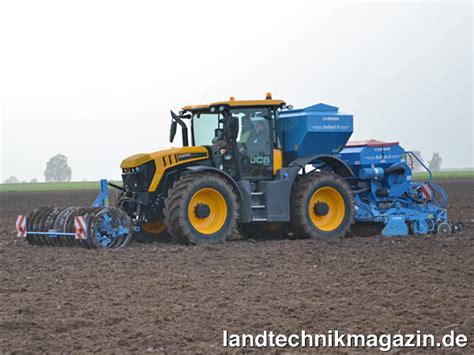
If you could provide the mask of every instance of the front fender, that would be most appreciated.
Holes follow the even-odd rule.
[[[188,174],[204,172],[210,172],[218,175],[223,177],[233,188],[237,193],[239,201],[240,200],[242,200],[242,193],[236,181],[230,175],[223,171],[214,167],[208,166],[189,166],[184,169],[183,169],[181,174]]]

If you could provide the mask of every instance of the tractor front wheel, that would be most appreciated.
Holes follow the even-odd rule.
[[[330,238],[343,237],[350,229],[354,214],[353,200],[349,186],[340,176],[330,173],[322,173],[316,172],[305,176],[301,176],[297,182],[293,190],[291,204],[291,217],[292,231],[297,238]]]
[[[165,222],[174,241],[183,244],[210,244],[223,242],[231,235],[237,232],[238,211],[236,194],[225,179],[211,173],[195,173],[183,177],[175,182],[165,202]]]

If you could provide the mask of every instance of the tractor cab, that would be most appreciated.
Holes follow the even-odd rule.
[[[189,145],[188,127],[183,120],[190,119],[190,137],[192,146],[204,146],[208,148],[211,154],[214,165],[224,171],[237,180],[263,180],[272,179],[276,171],[282,167],[281,155],[281,143],[276,132],[276,124],[277,111],[285,107],[285,102],[281,100],[273,100],[268,92],[265,100],[236,100],[232,97],[227,101],[218,102],[207,105],[185,106],[178,116],[172,112],[172,120],[170,134],[170,141],[173,141],[176,130],[177,124],[181,125],[183,141],[183,145]]]

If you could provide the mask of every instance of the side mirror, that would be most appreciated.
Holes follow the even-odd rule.
[[[237,138],[239,131],[239,120],[237,117],[233,116],[229,116],[228,121],[228,134],[229,138],[234,140]]]
[[[178,123],[181,127],[182,131],[182,138],[183,146],[187,146],[189,145],[188,138],[188,132],[186,124],[185,124],[181,118],[172,111],[170,111],[172,117],[172,121],[170,129],[170,142],[173,142],[176,133],[177,125]]]
[[[174,140],[176,133],[177,127],[177,123],[173,118],[171,124],[170,128],[170,132],[169,141],[172,143]]]

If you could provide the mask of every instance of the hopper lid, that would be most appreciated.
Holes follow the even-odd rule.
[[[374,139],[368,139],[370,140],[356,141],[351,141],[346,144],[346,147],[360,147],[364,146],[373,147],[384,147],[391,146],[399,144],[399,142],[387,142]]]

